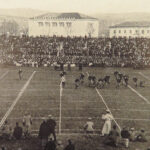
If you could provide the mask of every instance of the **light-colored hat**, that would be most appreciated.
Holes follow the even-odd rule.
[[[50,114],[47,116],[50,118],[53,116]]]
[[[136,129],[132,128],[129,130],[133,131]]]
[[[42,117],[43,120],[47,120],[47,118],[46,117]]]
[[[59,141],[57,142],[59,146],[60,145],[62,144],[62,141]]]
[[[110,110],[108,109],[105,110],[107,111],[105,112],[110,113]]]
[[[90,118],[89,116],[88,120],[92,120],[91,116]]]

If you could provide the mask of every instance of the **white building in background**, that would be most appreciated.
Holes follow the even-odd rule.
[[[150,38],[150,22],[126,22],[124,23],[123,23],[116,25],[110,27],[109,29],[109,33],[110,37],[128,37],[126,38],[133,37],[141,37]]]
[[[97,19],[87,16],[77,13],[49,13],[40,16],[34,17],[29,19],[29,36],[54,36],[52,35],[61,36],[65,36],[63,37],[70,36],[85,36],[98,37],[99,29],[99,22]]]

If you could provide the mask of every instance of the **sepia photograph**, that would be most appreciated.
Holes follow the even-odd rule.
[[[0,0],[0,150],[150,150],[150,0]]]

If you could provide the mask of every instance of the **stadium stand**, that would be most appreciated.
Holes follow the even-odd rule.
[[[67,38],[61,37],[30,37],[26,36],[20,37],[13,36],[7,37],[3,34],[0,39],[0,64],[14,65],[19,66],[30,66],[34,67],[45,66],[50,66],[56,63],[59,64],[72,64],[79,65],[81,62],[85,66],[93,66],[126,67],[142,68],[150,65],[150,57],[149,59],[150,51],[150,43],[149,39],[145,38],[133,38],[129,39],[125,38],[104,38],[72,37],[74,38],[68,37]]]

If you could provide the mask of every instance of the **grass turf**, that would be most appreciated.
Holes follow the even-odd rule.
[[[2,118],[11,105],[14,100],[17,96],[19,94],[20,90],[26,82],[35,69],[36,73],[33,77],[29,85],[16,105],[8,118],[9,122],[14,126],[16,121],[21,122],[25,112],[30,112],[33,118],[33,123],[32,130],[38,130],[41,122],[42,122],[41,117],[47,116],[48,114],[52,114],[55,118],[57,122],[57,129],[58,131],[59,111],[59,99],[60,101],[59,92],[60,94],[59,86],[60,82],[59,71],[55,71],[51,68],[22,68],[23,72],[23,78],[20,82],[18,75],[18,68],[13,67],[11,68],[0,68],[0,77],[7,71],[9,71],[7,75],[2,79],[0,81],[0,117]],[[127,74],[131,77],[129,83],[132,87],[149,100],[149,85],[148,87],[150,81],[139,74],[140,71],[148,77],[150,74],[150,70],[135,70],[128,68],[121,69],[119,68],[84,68],[83,72],[86,74],[86,72],[90,73],[95,74],[97,78],[103,77],[106,75],[111,75],[111,84],[103,89],[99,90],[104,99],[111,111],[119,125],[122,127],[126,126],[133,127],[137,130],[144,128],[149,133],[150,119],[150,104],[148,104],[137,95],[128,88],[122,86],[118,89],[115,88],[116,84],[113,72],[117,70]],[[83,126],[86,122],[88,117],[92,117],[95,125],[95,130],[101,130],[103,123],[101,119],[102,114],[106,108],[104,104],[94,88],[89,88],[87,85],[87,78],[83,86],[81,86],[76,91],[74,88],[74,82],[75,78],[79,76],[80,72],[75,67],[71,72],[67,72],[66,78],[67,80],[66,86],[63,90],[62,103],[62,120],[61,124],[62,128],[62,133],[77,133],[82,132]],[[92,148],[99,149],[112,149],[102,145],[102,138],[98,136],[88,139],[81,135],[76,136],[68,135],[57,137],[65,142],[66,138],[72,138],[75,142],[77,146],[78,150],[82,149],[91,150],[95,150]],[[132,77],[137,76],[139,80],[145,80],[147,87],[143,88],[135,88],[132,81]],[[27,146],[25,141],[21,141],[22,145],[26,145],[21,147],[27,147],[30,149],[34,148],[38,150],[38,146],[35,141],[39,140],[35,138],[33,142],[29,142]],[[131,144],[131,148],[136,148],[136,147],[144,149],[148,146],[149,143],[142,144],[138,143]],[[11,141],[8,145],[15,145],[16,141]]]

